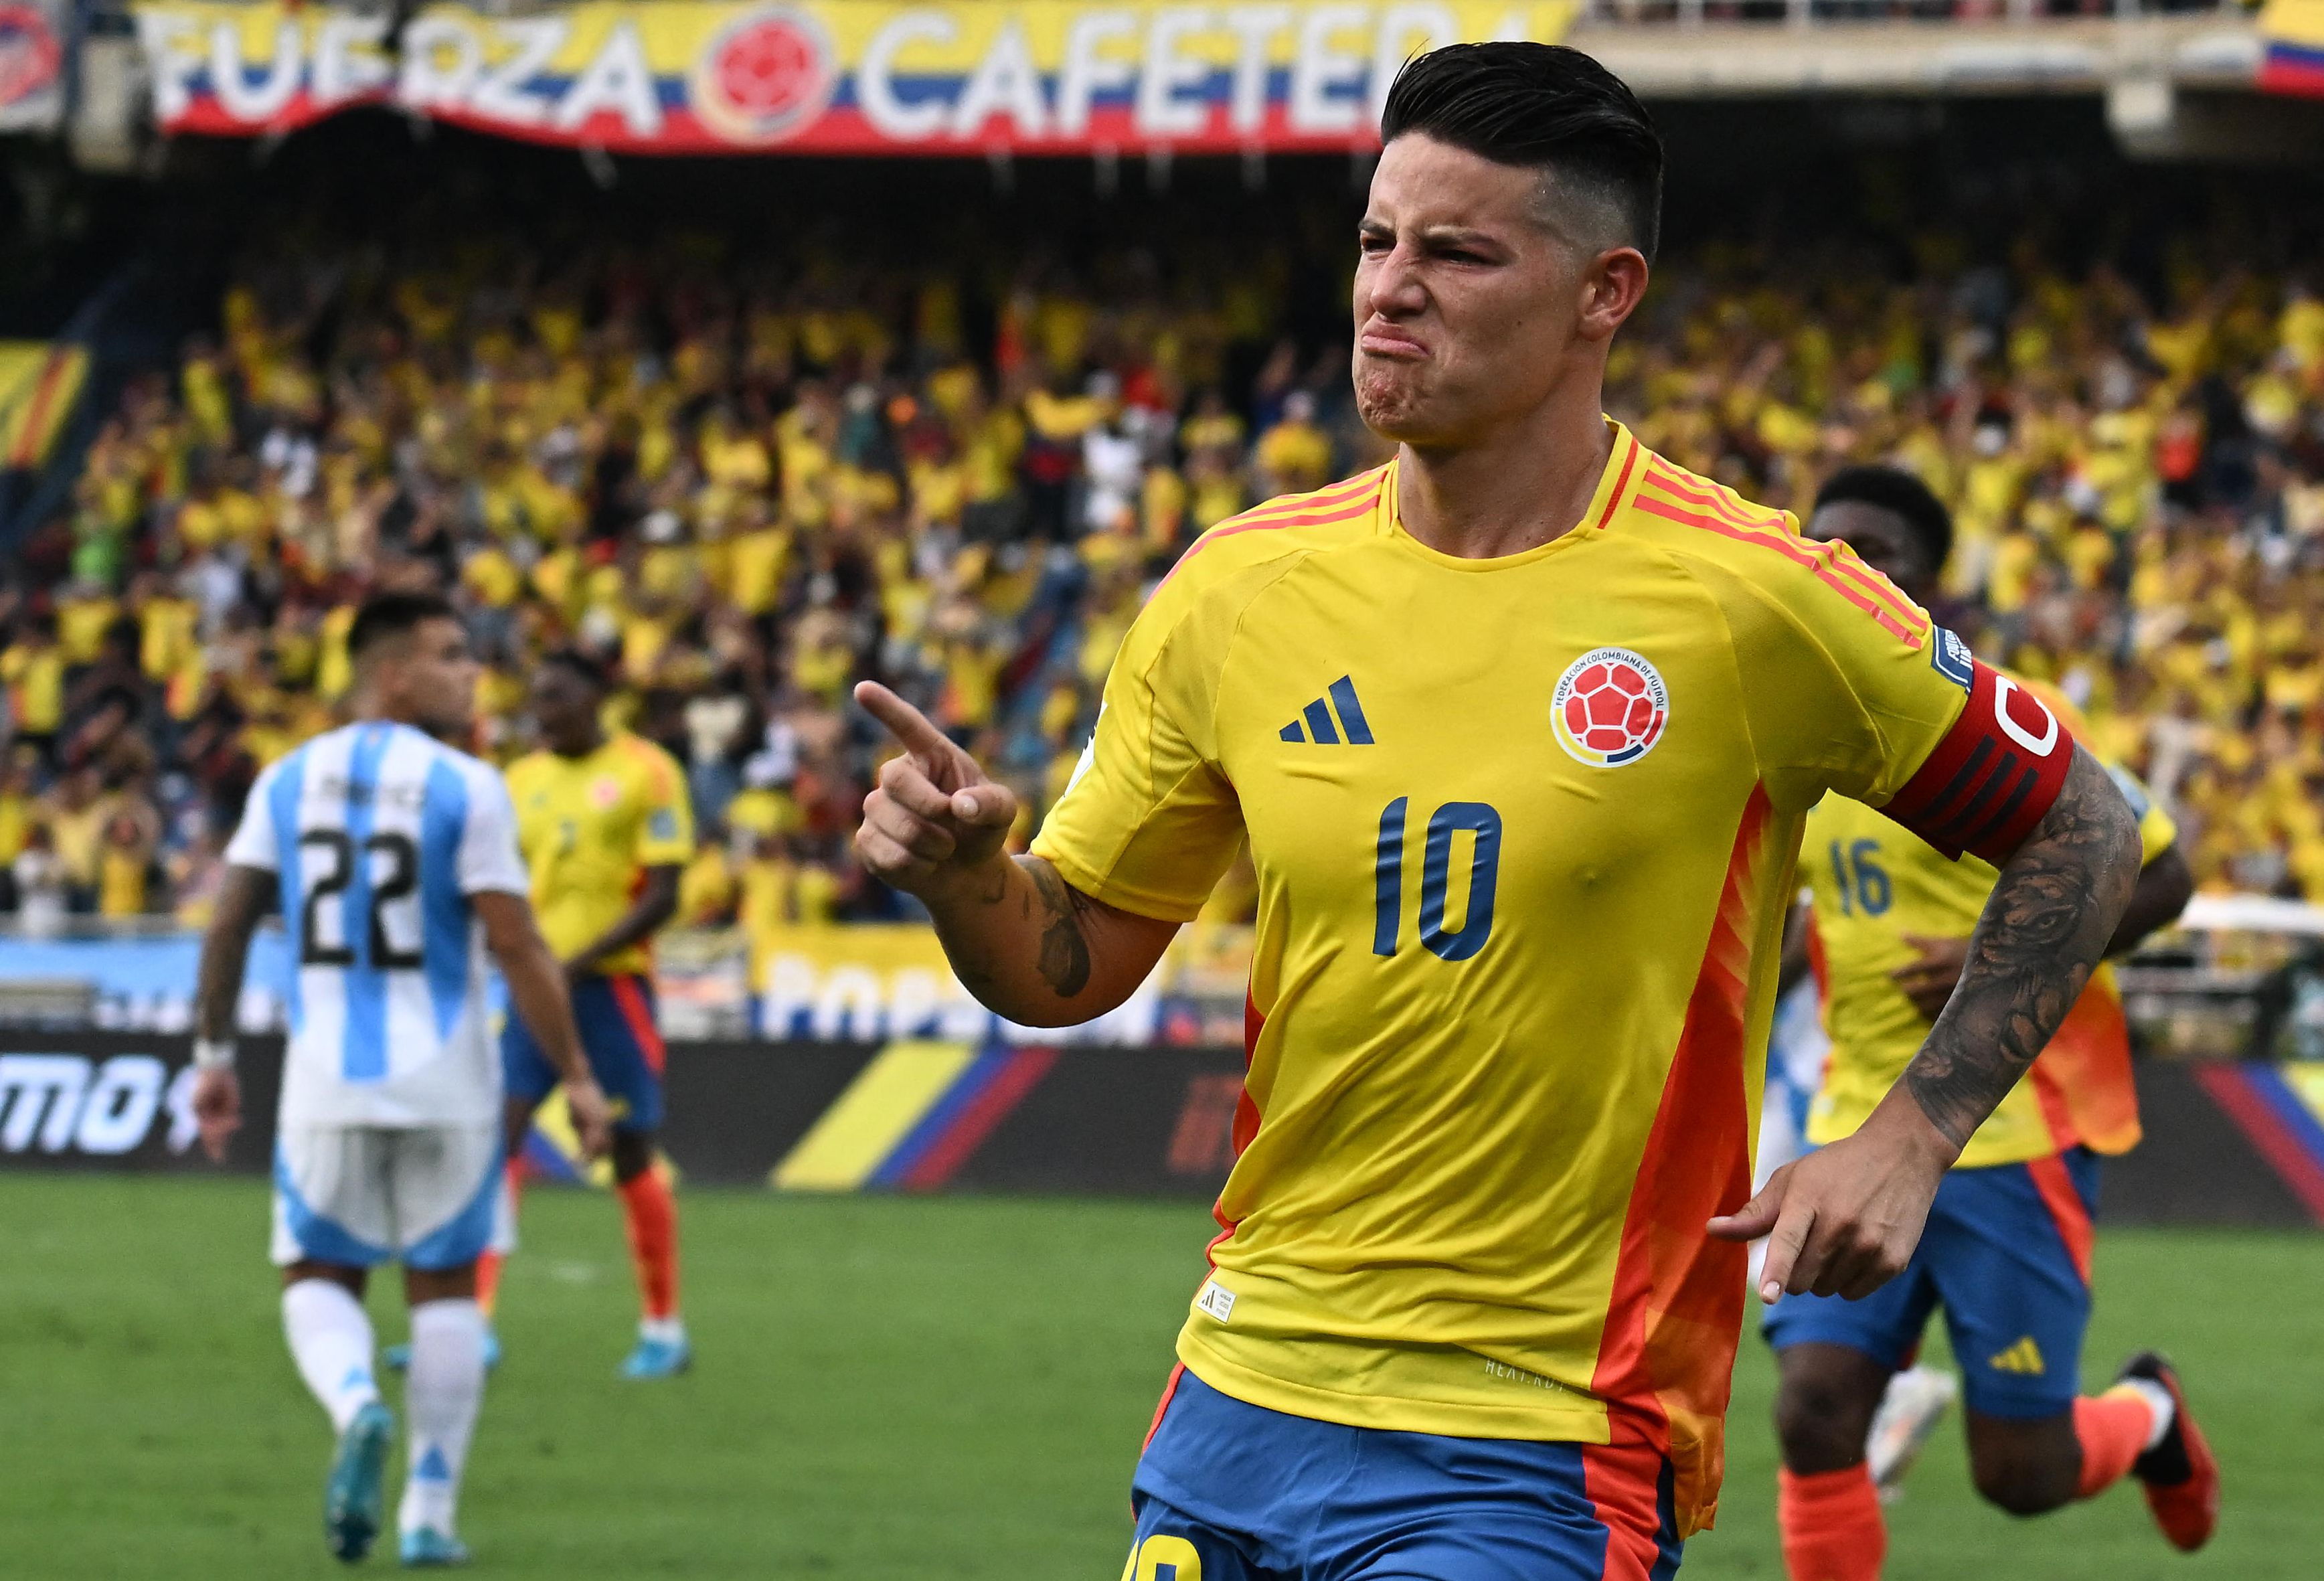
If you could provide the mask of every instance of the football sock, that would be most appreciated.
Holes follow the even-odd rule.
[[[515,1248],[517,1221],[525,1168],[521,1158],[509,1160],[504,1169],[503,1191],[499,1212],[499,1228],[493,1246],[479,1257],[476,1273],[477,1301],[488,1323],[495,1313],[500,1280],[508,1253]]]
[[[479,1255],[476,1267],[476,1299],[480,1310],[489,1323],[495,1311],[500,1278],[506,1260],[506,1253],[488,1250]]]
[[[2144,1392],[2125,1383],[2097,1396],[2079,1398],[2074,1404],[2075,1430],[2081,1447],[2081,1465],[2076,1497],[2088,1500],[2126,1475],[2153,1438],[2159,1438],[2158,1421],[2167,1430],[2168,1419],[2158,1411]],[[2168,1407],[2168,1391],[2162,1391]]]
[[[1860,1464],[1837,1471],[1801,1475],[1780,1469],[1778,1509],[1782,1551],[1789,1581],[1877,1581],[1885,1558],[1886,1530],[1880,1502],[1868,1467]]]
[[[374,1374],[374,1330],[363,1305],[347,1289],[331,1280],[309,1278],[285,1287],[281,1302],[286,1340],[303,1381],[328,1413],[336,1432],[344,1432],[358,1410],[380,1398]]]
[[[484,1362],[484,1318],[475,1299],[455,1299],[429,1301],[412,1307],[410,1314],[411,1351],[406,1393],[409,1420],[408,1475],[399,1513],[399,1529],[407,1533],[424,1526],[449,1535],[453,1529],[459,1483],[481,1402],[485,1375]]]
[[[674,1197],[659,1170],[650,1169],[619,1187],[640,1294],[642,1318],[650,1324],[674,1324],[677,1316],[678,1279],[677,1219]]]

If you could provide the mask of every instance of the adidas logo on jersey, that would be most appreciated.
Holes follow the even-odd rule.
[[[1306,704],[1300,717],[1285,726],[1279,733],[1281,740],[1293,743],[1308,742],[1323,745],[1375,744],[1350,675],[1331,682],[1326,696]]]
[[[2046,1372],[2046,1365],[2042,1352],[2033,1337],[2028,1335],[1990,1358],[1988,1364],[1996,1371],[2028,1376],[2041,1376]]]

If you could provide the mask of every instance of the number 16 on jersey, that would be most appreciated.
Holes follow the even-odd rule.
[[[1474,957],[1488,942],[1492,929],[1502,827],[1499,811],[1484,802],[1457,801],[1443,803],[1428,818],[1423,846],[1417,938],[1424,948],[1444,961],[1458,962]],[[1375,860],[1375,955],[1392,957],[1401,947],[1406,859],[1408,797],[1397,797],[1384,809],[1379,819]],[[1471,835],[1466,905],[1458,929],[1446,927],[1456,836]]]

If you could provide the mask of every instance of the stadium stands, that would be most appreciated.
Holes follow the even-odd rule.
[[[4,590],[12,744],[0,790],[0,856],[13,908],[201,916],[224,837],[255,769],[327,725],[349,680],[342,643],[354,599],[372,586],[437,584],[459,591],[490,664],[480,699],[486,750],[511,755],[529,657],[567,636],[605,653],[629,683],[624,713],[687,763],[709,841],[685,889],[689,921],[894,918],[901,903],[853,871],[846,846],[875,739],[844,700],[857,676],[893,680],[1044,807],[1060,790],[1095,711],[1097,685],[1145,589],[1201,530],[1273,492],[1314,486],[1379,459],[1347,406],[1343,355],[1328,334],[1284,337],[1291,295],[1341,278],[1339,194],[1325,221],[1208,235],[1176,251],[988,245],[899,264],[810,227],[764,244],[682,235],[632,245],[555,223],[456,224],[423,201],[337,231],[278,214],[229,272],[212,329],[129,390],[88,450],[70,511],[23,544]],[[1895,224],[1889,254],[1703,240],[1666,258],[1646,312],[1617,353],[1612,402],[1649,443],[1769,503],[1802,508],[1822,475],[1853,458],[1901,458],[1955,504],[1962,532],[1942,615],[2015,665],[2058,680],[2180,809],[2206,887],[2324,897],[2324,305],[2306,273],[2218,225],[2144,240],[2165,265],[2135,283],[2090,245],[1991,251]]]

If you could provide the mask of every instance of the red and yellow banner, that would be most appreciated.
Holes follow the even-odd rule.
[[[1397,67],[1414,52],[1468,39],[1563,37],[1579,7],[1574,0],[1396,0],[1377,5],[1320,0],[1240,5],[1089,4],[1070,0],[921,5],[862,0],[757,5],[683,0],[595,0],[558,10],[503,18],[450,3],[423,6],[394,37],[385,14],[216,0],[148,0],[135,8],[162,131],[243,136],[290,128],[357,105],[393,105],[453,124],[525,139],[633,153],[949,153],[1351,149],[1375,143],[1379,106]]]

